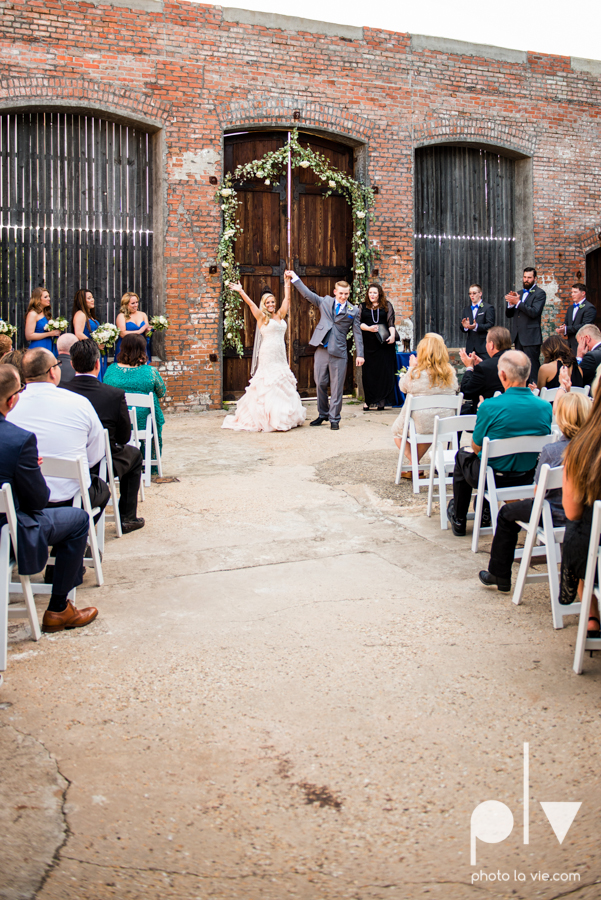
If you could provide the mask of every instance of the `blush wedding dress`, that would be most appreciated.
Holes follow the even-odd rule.
[[[221,427],[238,431],[265,432],[286,431],[303,424],[306,417],[306,410],[302,407],[301,399],[296,389],[296,380],[288,365],[284,338],[287,326],[285,321],[271,318],[261,329],[261,342],[258,367],[245,392],[238,402],[235,415],[227,415]]]

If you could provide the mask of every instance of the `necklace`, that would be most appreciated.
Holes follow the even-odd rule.
[[[371,310],[372,320],[374,324],[379,324],[380,309],[378,306],[377,311],[377,320],[374,316],[374,310],[372,307]]]

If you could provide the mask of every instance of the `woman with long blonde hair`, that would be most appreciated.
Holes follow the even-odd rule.
[[[25,319],[25,335],[30,347],[38,349],[46,349],[57,355],[54,339],[62,333],[58,330],[44,331],[47,321],[52,317],[50,296],[48,291],[41,287],[36,287],[32,292]]]
[[[417,346],[417,354],[410,357],[409,370],[399,379],[399,388],[403,393],[416,396],[456,394],[458,389],[456,373],[450,363],[448,351],[442,337],[436,333],[427,333]],[[437,414],[441,418],[453,415],[452,409],[433,408],[415,412],[414,418],[417,431],[426,434],[432,433],[434,426],[434,419]],[[405,405],[391,427],[395,443],[400,450],[406,412]],[[430,445],[426,444],[418,444],[418,461],[423,457]],[[411,462],[411,450],[407,442],[405,453],[407,459]],[[403,472],[402,477],[412,478],[411,472]]]
[[[116,325],[120,331],[120,336],[116,342],[115,351],[115,361],[117,361],[123,337],[127,334],[138,334],[146,338],[147,342],[147,354],[150,361],[151,355],[149,337],[152,330],[148,320],[147,314],[139,309],[140,299],[138,295],[134,292],[129,291],[124,293],[121,299],[120,311],[116,320]]]

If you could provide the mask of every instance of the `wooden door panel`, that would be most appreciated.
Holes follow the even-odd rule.
[[[601,327],[601,248],[597,248],[586,255],[586,292],[587,300],[595,305],[597,310],[596,325]]]
[[[327,188],[319,185],[319,180],[311,170],[299,168],[293,172],[292,253],[296,270],[306,284],[322,296],[332,293],[336,280],[352,280],[352,215],[343,196],[324,197]],[[285,174],[278,185],[267,186],[257,179],[237,186],[240,202],[239,218],[243,231],[234,248],[235,257],[240,266],[243,288],[258,305],[262,288],[270,287],[279,305],[283,297],[283,273],[286,254],[286,178]],[[316,392],[313,376],[313,348],[309,346],[310,337],[319,320],[319,311],[300,296],[293,287],[287,339],[293,343],[288,353],[301,396],[314,396]],[[225,140],[225,172],[230,171],[284,145],[288,135],[282,132],[237,134]],[[224,399],[234,399],[242,394],[249,380],[256,323],[246,305],[244,311],[244,356],[241,360],[231,351],[224,352]],[[301,143],[323,154],[332,165],[349,174],[353,173],[353,152],[351,148],[308,135],[301,135]],[[349,365],[345,390],[352,391],[353,379],[352,365]]]

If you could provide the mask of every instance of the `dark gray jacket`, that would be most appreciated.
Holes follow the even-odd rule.
[[[510,326],[511,336],[514,343],[517,337],[523,346],[540,346],[542,342],[541,317],[546,301],[546,293],[535,284],[530,289],[527,295],[523,295],[523,289],[516,291],[523,298],[517,307],[506,306],[506,316],[511,319]]]
[[[345,309],[336,316],[335,311],[336,301],[332,296],[321,297],[304,285],[300,279],[293,282],[295,287],[301,295],[320,310],[320,320],[308,344],[315,347],[327,343],[327,350],[331,355],[340,358],[347,358],[347,337],[351,327],[353,331],[357,356],[363,357],[364,353],[363,337],[360,327],[360,307],[347,303]]]

